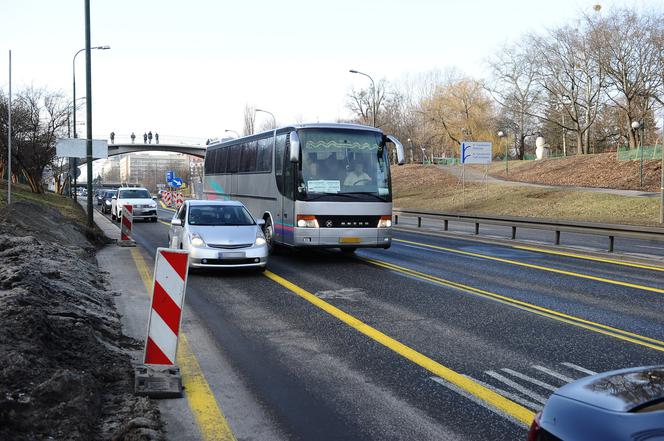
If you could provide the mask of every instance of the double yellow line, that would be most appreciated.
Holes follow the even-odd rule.
[[[445,247],[423,243],[399,239],[393,239],[393,241],[409,245],[441,251],[462,255],[494,261],[522,267],[585,279],[609,284],[632,288],[643,290],[660,294],[664,294],[664,289],[642,285],[580,273],[548,267],[502,258]],[[653,269],[653,267],[640,266],[635,264],[628,265],[642,268]]]
[[[664,353],[664,341],[654,339],[606,325],[563,313],[509,297],[424,273],[395,264],[371,258],[360,258],[368,263],[412,277],[420,280],[463,291],[470,294],[494,300],[531,313],[595,332],[656,350]]]

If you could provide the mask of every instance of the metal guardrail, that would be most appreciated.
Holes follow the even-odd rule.
[[[422,228],[422,219],[443,220],[443,231],[449,231],[449,222],[473,223],[475,227],[474,234],[479,235],[481,224],[498,225],[511,227],[511,239],[516,240],[517,228],[523,228],[555,231],[555,244],[560,246],[560,238],[561,232],[566,232],[607,236],[609,240],[608,252],[613,252],[615,239],[617,237],[646,240],[664,241],[664,228],[600,223],[567,221],[533,218],[454,214],[423,210],[407,210],[396,208],[393,211],[394,226],[399,224],[399,216],[417,218],[417,227]]]

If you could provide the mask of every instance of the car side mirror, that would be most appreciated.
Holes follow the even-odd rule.
[[[257,221],[256,219],[256,224],[261,227],[265,225],[265,220],[263,219],[258,219]]]
[[[174,226],[182,226],[182,220],[178,218],[176,218],[171,220],[171,225]]]

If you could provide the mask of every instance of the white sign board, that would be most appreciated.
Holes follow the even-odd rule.
[[[340,180],[308,180],[307,183],[307,191],[311,192],[330,193],[340,193]]]
[[[65,157],[86,158],[87,156],[86,149],[87,151],[87,146],[86,139],[76,138],[63,138],[61,139],[57,139],[56,144],[56,155],[59,157]],[[108,158],[108,144],[107,140],[102,140],[92,139],[92,157],[96,159],[104,158]]]
[[[492,161],[492,142],[463,142],[461,147],[462,157],[462,164],[490,164]]]

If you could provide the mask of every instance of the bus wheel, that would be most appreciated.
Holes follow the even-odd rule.
[[[345,247],[340,249],[342,253],[347,254],[351,254],[355,253],[355,252],[357,248],[353,247]]]
[[[269,217],[265,221],[265,225],[263,231],[268,249],[269,254],[273,254],[275,252],[274,233],[274,228],[271,221]]]

